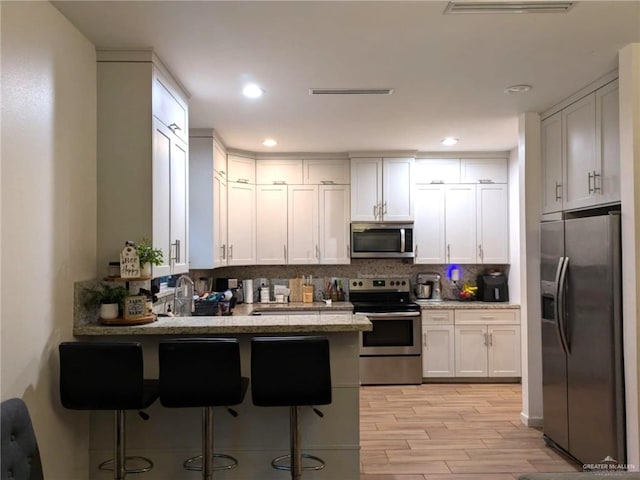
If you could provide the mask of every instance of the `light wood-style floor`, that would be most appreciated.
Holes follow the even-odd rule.
[[[541,430],[524,426],[520,423],[521,400],[521,386],[517,384],[424,384],[417,386],[367,386],[360,389],[361,437],[361,480],[512,480],[522,473],[539,472],[567,472],[579,470],[578,466],[571,464],[544,444]]]

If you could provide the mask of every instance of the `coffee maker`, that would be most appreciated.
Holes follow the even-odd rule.
[[[419,300],[442,301],[441,288],[441,275],[436,273],[422,273],[417,275],[416,292],[416,296]]]

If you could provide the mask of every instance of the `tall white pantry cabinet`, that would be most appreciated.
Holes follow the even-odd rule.
[[[98,243],[97,270],[99,275],[106,274],[108,262],[117,260],[126,240],[137,242],[145,238],[163,251],[163,265],[153,266],[152,277],[189,272],[188,228],[189,211],[188,107],[186,93],[153,53],[153,51],[97,51],[98,67]]]

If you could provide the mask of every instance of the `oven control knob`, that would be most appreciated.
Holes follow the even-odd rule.
[[[393,280],[392,282],[391,280],[390,285],[393,286],[395,282]]]
[[[406,281],[402,281],[401,284],[403,286],[407,285],[406,284]]]
[[[357,282],[354,281],[352,285],[352,286],[356,287],[354,286],[357,286]]]
[[[363,286],[363,282],[361,281],[359,282],[358,283],[359,286]]]

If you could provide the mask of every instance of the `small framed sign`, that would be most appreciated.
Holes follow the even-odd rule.
[[[125,298],[124,305],[124,320],[137,319],[143,317],[147,314],[146,302],[147,300],[146,296],[142,295],[135,296],[129,296]]]
[[[131,242],[126,242],[125,248],[121,251],[120,258],[120,276],[123,278],[138,278],[141,276],[141,272],[139,258],[136,249]]]

